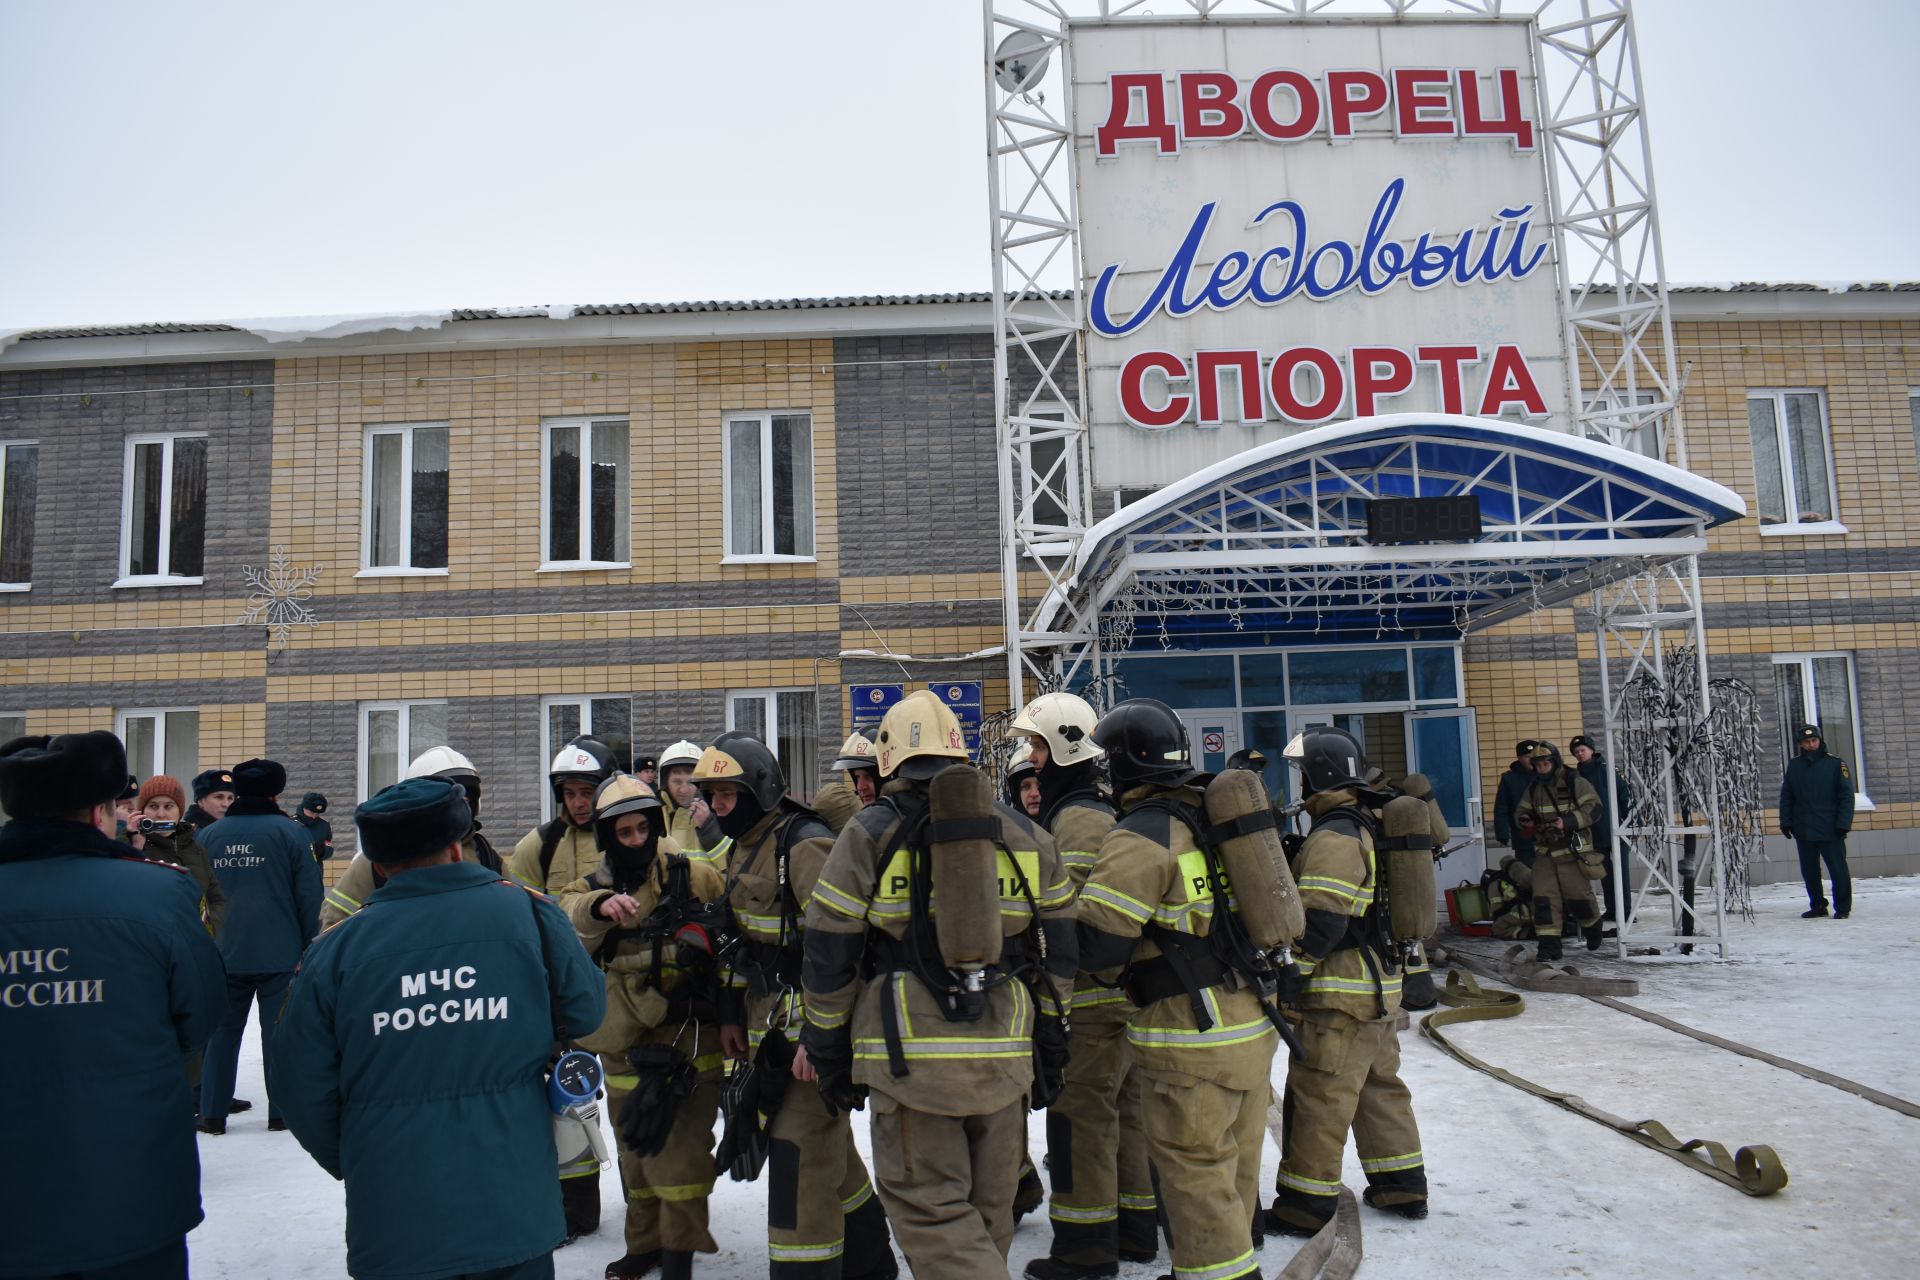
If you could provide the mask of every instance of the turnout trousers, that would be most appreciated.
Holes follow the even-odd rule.
[[[791,1082],[769,1129],[767,1222],[770,1274],[777,1280],[835,1280],[838,1276],[859,1277],[882,1271],[891,1254],[885,1216],[852,1136],[851,1116],[828,1109],[815,1087]]]
[[[1594,896],[1593,883],[1587,879],[1571,851],[1550,853],[1542,850],[1534,865],[1533,924],[1537,938],[1565,936],[1569,925],[1583,928],[1599,921],[1599,909]]]
[[[912,1110],[876,1090],[870,1098],[875,1181],[889,1221],[915,1280],[991,1280],[1009,1277],[1006,1259],[1014,1228],[1012,1205],[1026,1138],[1027,1103],[1024,1097],[987,1115],[947,1116]]]
[[[1125,1033],[1132,1005],[1118,1002],[1076,1010],[1070,1030],[1070,1054],[1061,1094],[1048,1112],[1046,1126],[1052,1196],[1048,1207],[1053,1233],[1051,1256],[1083,1267],[1115,1264],[1122,1243],[1131,1253],[1156,1251],[1157,1207],[1142,1121],[1143,1084]]]
[[[1155,1169],[1170,1228],[1174,1280],[1230,1280],[1257,1271],[1252,1229],[1259,1204],[1260,1161],[1271,1087],[1237,1091],[1179,1071],[1136,1067],[1144,1086],[1144,1127],[1150,1161]]]
[[[1400,1054],[1394,1017],[1364,1020],[1333,1010],[1314,1009],[1303,1013],[1298,1029],[1306,1056],[1290,1062],[1282,1114],[1282,1157],[1278,1174],[1274,1214],[1294,1227],[1316,1228],[1334,1215],[1348,1131],[1352,1131],[1367,1181],[1382,1205],[1422,1201],[1428,1196],[1424,1162],[1410,1091],[1398,1076]]]
[[[642,1158],[618,1138],[618,1116],[639,1080],[624,1055],[601,1055],[608,1093],[607,1115],[614,1120],[621,1180],[626,1190],[625,1239],[628,1254],[660,1250],[712,1253],[718,1248],[708,1228],[708,1200],[715,1180],[713,1127],[718,1111],[718,1050],[694,1059],[700,1075],[698,1086],[680,1105],[664,1148],[656,1155]],[[717,1029],[702,1025],[700,1039],[703,1044],[717,1044]]]

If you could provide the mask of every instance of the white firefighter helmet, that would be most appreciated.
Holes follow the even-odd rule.
[[[1099,719],[1090,704],[1076,694],[1065,692],[1054,692],[1040,695],[1027,704],[1009,726],[1012,732],[1042,737],[1047,745],[1050,761],[1055,765],[1068,766],[1100,759],[1105,752],[1093,740],[1093,731]]]
[[[1036,767],[1032,760],[1032,747],[1030,741],[1023,740],[1018,745],[1010,758],[1003,780],[1010,788],[1021,776],[1036,772]]]
[[[436,746],[422,753],[409,764],[403,775],[403,780],[426,777],[443,777],[451,780],[456,775],[467,775],[478,776],[478,771],[469,758],[447,746]]]
[[[563,806],[562,786],[567,780],[582,780],[590,783],[596,788],[617,770],[617,762],[610,748],[596,739],[582,734],[556,752],[549,771],[549,783],[556,807]]]
[[[691,740],[681,740],[673,743],[663,750],[657,760],[657,769],[663,773],[668,768],[681,765],[690,766],[698,765],[703,750]]]
[[[857,732],[850,735],[842,745],[839,755],[831,765],[834,771],[850,771],[856,769],[877,769],[873,743],[863,735]]]
[[[953,711],[933,693],[923,690],[909,694],[887,711],[879,727],[875,743],[877,769],[882,780],[899,775],[919,779],[929,778],[953,761],[965,762],[969,759],[961,726]]]

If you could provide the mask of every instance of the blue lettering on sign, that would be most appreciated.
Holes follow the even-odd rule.
[[[1258,306],[1273,306],[1300,295],[1321,302],[1355,289],[1371,297],[1404,280],[1415,291],[1450,282],[1461,285],[1523,279],[1537,268],[1547,252],[1546,243],[1534,241],[1533,205],[1499,209],[1490,228],[1469,226],[1448,244],[1426,231],[1410,242],[1390,238],[1391,226],[1405,192],[1405,178],[1394,178],[1382,192],[1360,242],[1333,240],[1312,246],[1306,212],[1297,200],[1287,199],[1269,204],[1252,219],[1252,227],[1283,217],[1291,227],[1291,237],[1254,257],[1238,249],[1223,255],[1196,287],[1196,264],[1219,203],[1211,201],[1203,205],[1150,293],[1125,321],[1116,319],[1112,291],[1122,265],[1112,262],[1102,270],[1089,299],[1089,321],[1097,332],[1110,337],[1123,337],[1144,325],[1157,311],[1181,319],[1204,307],[1222,312],[1250,299]]]

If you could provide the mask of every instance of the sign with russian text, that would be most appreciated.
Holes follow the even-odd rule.
[[[848,684],[849,721],[852,732],[859,733],[871,740],[875,737],[879,724],[887,711],[903,697],[904,684]]]
[[[1517,21],[1259,20],[1075,23],[1070,26],[1074,144],[1095,484],[1154,487],[1282,435],[1356,417],[1399,412],[1443,412],[1498,417],[1565,429],[1570,425],[1563,322],[1530,23]]]

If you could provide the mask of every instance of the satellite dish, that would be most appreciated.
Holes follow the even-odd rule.
[[[1015,30],[1001,41],[994,53],[994,78],[999,87],[1011,94],[1023,94],[1032,90],[1044,75],[1050,60],[1050,45],[1048,40],[1037,33],[1025,30]]]

